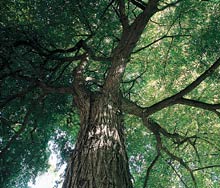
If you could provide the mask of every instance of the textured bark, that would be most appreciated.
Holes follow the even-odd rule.
[[[145,27],[150,19],[157,11],[157,5],[160,0],[149,0],[143,12],[137,16],[135,20],[129,25],[128,18],[126,14],[124,1],[119,1],[119,14],[123,29],[122,35],[120,41],[117,46],[113,51],[111,55],[111,66],[108,70],[103,86],[100,92],[101,94],[95,95],[86,89],[85,80],[83,74],[91,56],[90,49],[85,53],[80,63],[74,72],[74,81],[73,85],[74,93],[74,101],[80,112],[81,122],[81,127],[75,149],[67,167],[66,175],[63,188],[132,188],[131,177],[129,172],[128,161],[124,140],[121,108],[119,91],[120,89],[120,84],[129,58]]]
[[[65,180],[62,188],[128,188],[132,187],[128,164],[128,160],[125,148],[123,130],[122,114],[121,113],[117,97],[110,96],[110,94],[106,95],[103,94],[95,97],[90,97],[89,105],[84,105],[88,107],[81,109],[81,127],[75,149],[72,155],[67,168]]]

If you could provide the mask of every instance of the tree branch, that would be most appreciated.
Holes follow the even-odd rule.
[[[75,45],[75,46],[72,47],[67,49],[57,49],[50,51],[49,50],[49,55],[47,56],[52,56],[56,54],[63,53],[72,53],[80,50],[81,47],[82,49],[83,40],[82,39],[78,41]]]
[[[162,11],[170,7],[174,7],[179,3],[184,0],[177,0],[176,2],[168,3],[164,3],[167,4],[163,7],[158,10],[161,11]]]
[[[160,147],[160,150],[164,151],[172,160],[179,162],[179,164],[183,166],[189,173],[193,181],[195,187],[197,187],[196,181],[194,176],[193,171],[182,158],[175,155],[168,150],[166,146],[164,146],[160,137],[160,134],[155,134],[156,139],[157,141],[157,145],[161,146]]]
[[[6,98],[2,98],[1,96],[0,107],[1,108],[5,106],[5,105],[11,101],[12,101],[17,98],[21,98],[22,97],[33,90],[36,86],[36,85],[32,86],[31,86],[26,89],[23,90],[13,95],[7,96]]]
[[[163,145],[160,133],[161,133],[168,136],[177,136],[179,135],[171,134],[169,133],[158,124],[157,124],[150,119],[144,119],[143,121],[147,128],[151,131],[152,131],[155,136],[157,143],[157,149],[159,154],[161,151],[161,150],[165,152],[166,154],[172,158],[172,160],[178,161],[182,166],[186,168],[186,170],[190,173],[194,183],[196,186],[196,182],[192,171],[189,167],[183,160],[183,159],[175,155],[168,150],[166,146]]]
[[[0,154],[0,158],[4,157],[3,156],[8,150],[13,143],[24,131],[28,123],[29,117],[32,112],[33,112],[34,108],[38,103],[39,105],[39,102],[43,100],[44,96],[43,94],[42,96],[41,96],[36,100],[33,102],[32,103],[29,109],[26,113],[23,121],[21,124],[21,127],[20,128],[11,138],[3,149],[1,149]]]
[[[123,111],[129,114],[131,114],[139,117],[142,118],[143,110],[143,108],[139,106],[134,102],[124,97],[121,97],[122,105],[122,107]]]
[[[93,50],[88,46],[84,40],[82,40],[82,47],[92,60],[97,61],[99,61],[110,62],[112,58],[110,57],[106,57],[96,56]]]
[[[220,163],[218,166],[218,164],[216,165],[211,165],[207,166],[194,169],[191,171],[197,171],[211,168],[216,168],[220,167]]]
[[[44,92],[47,93],[52,93],[67,94],[73,94],[74,92],[73,88],[69,87],[52,87],[44,83],[45,82],[38,81],[37,83],[40,88],[43,89]]]
[[[90,100],[90,91],[86,89],[86,81],[83,75],[87,65],[88,65],[89,58],[87,53],[86,52],[78,65],[73,72],[74,81],[73,84],[73,88],[75,93],[74,97],[74,101],[76,105],[80,108],[78,109],[84,109],[82,108],[87,107],[91,104],[89,102]]]
[[[69,87],[53,87],[48,85],[42,81],[38,79],[29,77],[27,76],[22,75],[18,74],[20,75],[14,75],[14,77],[22,79],[33,83],[37,86],[41,88],[45,93],[53,93],[68,94],[73,94],[74,92],[73,88]]]
[[[197,187],[197,184],[194,176],[193,171],[182,158],[179,157],[170,152],[164,145],[162,148],[162,149],[167,155],[171,157],[171,159],[180,163],[190,174],[193,181],[195,187]]]
[[[177,100],[176,99],[176,104],[181,104],[190,106],[195,107],[196,107],[207,110],[214,112],[220,117],[220,112],[216,110],[220,109],[220,104],[211,104],[195,100],[183,98],[183,97],[181,98]]]
[[[125,11],[125,4],[124,0],[118,0],[119,8],[119,18],[121,22],[124,29],[126,30],[129,26],[129,21]]]
[[[61,49],[49,50],[45,48],[39,47],[35,44],[34,45],[31,41],[19,40],[14,43],[14,47],[24,46],[28,46],[34,49],[38,54],[51,60],[58,60],[64,62],[68,61],[68,62],[72,61],[76,61],[81,59],[82,55],[77,55],[81,48],[83,49],[89,54],[90,58],[94,60],[95,61],[103,61],[107,62],[111,61],[111,59],[110,57],[106,57],[96,56],[92,49],[87,45],[85,41],[81,39],[72,47],[67,49]],[[72,53],[75,52],[75,56],[69,57],[60,57],[59,58],[60,54],[65,54]]]
[[[131,3],[139,8],[143,10],[146,8],[147,4],[144,2],[140,0],[130,0]]]
[[[148,183],[150,173],[153,167],[159,158],[160,157],[160,153],[159,152],[151,163],[147,170],[144,182],[143,187],[144,188],[148,187],[147,186],[147,181]]]
[[[186,87],[176,94],[165,99],[149,107],[146,107],[144,111],[145,111],[145,115],[148,116],[169,106],[173,105],[177,103],[177,100],[181,99],[182,97],[190,92],[194,89],[204,80],[209,76],[219,67],[220,63],[220,58],[218,58],[213,65],[202,74],[194,81]]]
[[[165,35],[161,37],[150,43],[145,46],[138,49],[131,53],[134,53],[132,54],[137,53],[145,49],[158,42],[162,40],[162,39],[169,38],[174,39],[172,38],[179,37],[188,37],[191,35]]]
[[[185,185],[186,188],[189,188],[187,184],[186,184],[180,175],[172,164],[171,162],[166,161],[167,163],[173,170],[179,178],[181,182]]]
[[[123,29],[121,39],[118,45],[114,50],[112,56],[112,63],[110,68],[108,71],[107,77],[104,84],[103,90],[107,91],[108,92],[113,92],[111,91],[117,92],[119,89],[122,77],[124,73],[125,68],[130,56],[140,37],[145,27],[150,19],[157,11],[157,5],[159,1],[160,0],[149,0],[149,1],[146,8],[145,9],[142,13],[138,15],[131,25],[127,29]]]

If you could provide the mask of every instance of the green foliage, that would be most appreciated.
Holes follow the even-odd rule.
[[[60,150],[62,163],[67,160],[70,153],[74,146],[80,122],[78,111],[73,107],[71,95],[48,93],[36,86],[36,81],[42,81],[54,88],[68,86],[73,83],[72,74],[78,62],[64,62],[60,59],[76,55],[77,52],[50,54],[54,50],[71,48],[81,39],[85,40],[96,56],[109,57],[120,40],[122,29],[120,21],[115,11],[116,3],[111,4],[107,1],[98,0],[94,1],[90,0],[58,1],[60,0],[44,1],[6,0],[0,2],[1,9],[0,14],[0,59],[0,150],[7,149],[0,159],[0,185],[4,188],[27,187],[27,183],[48,168],[48,158],[50,154],[48,143],[51,139],[54,143],[54,150]],[[132,53],[124,74],[121,89],[125,97],[144,107],[152,105],[161,100],[178,92],[194,80],[216,60],[220,53],[220,0],[203,1],[186,0],[176,6],[157,13],[148,24],[135,49]],[[219,153],[220,149],[219,143],[220,121],[216,114],[200,109],[178,105],[173,105],[151,116],[171,133],[177,132],[183,135],[191,136],[196,135],[202,139],[195,140],[197,150],[186,143],[177,148],[169,138],[163,137],[164,144],[175,155],[180,156],[192,166],[206,166],[220,163]],[[138,188],[143,186],[147,169],[157,154],[155,137],[142,123],[140,119],[126,114],[125,121],[126,140],[131,172],[134,178],[134,187]],[[184,187],[183,179],[189,187],[193,187],[192,179],[187,170],[176,161],[172,160],[167,154],[163,153],[150,173],[148,187]],[[220,103],[220,78],[218,70],[191,92],[186,97],[210,103]],[[86,87],[93,92],[99,91],[106,77],[106,72],[110,66],[110,62],[100,61],[91,61],[84,74],[88,81]],[[218,188],[220,179],[220,167],[195,172],[198,187]],[[142,11],[131,4],[127,4],[126,11],[130,23]],[[156,40],[159,40],[145,48],[144,47]]]

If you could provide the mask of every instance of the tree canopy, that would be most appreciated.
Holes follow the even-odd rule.
[[[220,73],[220,0],[214,0],[71,0],[53,0],[49,1],[31,0],[5,0],[0,3],[0,100],[0,184],[3,188],[28,187],[27,183],[41,173],[48,169],[48,160],[50,153],[48,146],[48,141],[53,141],[55,150],[61,152],[62,162],[67,161],[70,154],[73,150],[79,127],[79,113],[73,99],[75,92],[72,85],[75,80],[74,75],[82,58],[87,58],[89,63],[83,68],[83,75],[85,79],[85,89],[92,93],[99,93],[106,85],[106,81],[111,75],[112,61],[115,50],[121,50],[122,55],[127,48],[128,59],[122,79],[112,84],[120,84],[120,98],[124,120],[126,143],[134,188],[147,187],[203,187],[218,188],[220,180]],[[143,33],[134,44],[129,41],[133,37],[122,34],[129,30],[133,30],[134,35],[138,35],[142,26],[139,22],[145,13],[150,15],[145,27],[143,22]],[[126,45],[136,45],[132,49]],[[117,48],[120,43],[121,49]]]

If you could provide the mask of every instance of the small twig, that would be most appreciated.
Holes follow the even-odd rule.
[[[187,184],[185,183],[183,179],[174,167],[171,162],[166,161],[169,166],[170,164],[170,166],[176,174],[180,180],[185,186],[187,188],[189,188]]]

